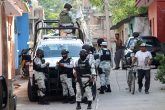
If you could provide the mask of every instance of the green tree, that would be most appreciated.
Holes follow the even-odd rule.
[[[46,19],[59,19],[59,14],[63,8],[64,4],[68,2],[68,0],[38,0],[40,5],[44,8],[45,16]],[[71,3],[74,8],[76,6],[76,2],[74,0],[73,3]],[[73,10],[74,12],[76,11],[74,10]]]
[[[59,15],[59,14],[63,8],[63,4],[64,5],[62,1],[60,0],[39,0],[39,4],[44,8],[45,16],[46,19],[58,19]]]
[[[91,3],[96,6],[100,6],[99,7],[103,5],[103,0],[90,0]]]
[[[148,10],[145,8],[139,8],[135,7],[135,0],[109,0],[109,8],[112,14],[113,22],[114,24],[122,20],[123,19],[124,19],[130,16],[135,15],[142,13],[144,13]],[[103,3],[103,0],[90,0],[93,5],[97,6],[102,7]]]
[[[157,54],[157,57],[156,55],[155,60],[159,61],[160,63],[159,67],[158,65],[158,70],[156,75],[155,76],[157,81],[158,79],[161,83],[165,84],[165,55],[163,54]]]
[[[110,9],[112,13],[113,23],[117,23],[117,22],[121,21],[121,20],[133,15],[136,15],[142,13],[144,13],[148,10],[145,8],[139,8],[135,7],[135,0],[110,0]]]

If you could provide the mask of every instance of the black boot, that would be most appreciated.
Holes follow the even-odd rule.
[[[82,99],[82,103],[87,104],[88,104],[88,102],[87,97],[83,97]]]
[[[105,87],[103,86],[101,86],[100,90],[100,94],[104,94],[104,91]]]
[[[92,109],[92,101],[88,101],[88,104],[87,109]]]
[[[68,103],[68,96],[63,96],[63,103]]]
[[[39,97],[39,99],[38,104],[45,105],[49,105],[49,102],[45,100],[45,96],[41,96],[43,97]]]
[[[110,85],[107,85],[106,93],[107,92],[111,92],[111,88]]]
[[[80,102],[77,102],[77,105],[76,110],[80,110],[81,108]]]
[[[75,96],[71,96],[69,102],[71,104],[75,103]]]

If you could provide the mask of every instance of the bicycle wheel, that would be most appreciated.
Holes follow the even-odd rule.
[[[135,81],[136,79],[133,73],[132,75],[131,88],[131,92],[130,90],[131,94],[134,94],[135,92]]]

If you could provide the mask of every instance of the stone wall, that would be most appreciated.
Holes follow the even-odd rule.
[[[133,28],[134,32],[138,32],[141,34],[139,35],[147,36],[151,35],[151,32],[148,19],[147,17],[136,17],[135,19]]]

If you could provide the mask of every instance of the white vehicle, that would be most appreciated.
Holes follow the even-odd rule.
[[[61,55],[61,50],[64,49],[68,50],[69,52],[69,56],[73,58],[72,59],[76,60],[77,58],[78,60],[80,50],[81,50],[83,43],[80,39],[70,39],[64,38],[66,39],[60,38],[57,38],[53,39],[49,39],[41,40],[41,42],[39,42],[39,43],[36,50],[39,48],[40,49],[44,51],[44,57],[45,61],[50,63],[49,67],[51,68],[56,66],[56,62],[60,60],[62,58]]]
[[[47,88],[47,95],[56,96],[62,96],[62,89],[59,76],[58,69],[56,69],[56,62],[60,60],[62,58],[61,55],[61,50],[63,49],[67,49],[69,52],[69,57],[71,57],[74,61],[78,59],[79,57],[79,53],[82,47],[83,43],[80,39],[65,38],[48,38],[50,39],[45,39],[40,41],[37,46],[36,49],[42,49],[44,52],[44,56],[45,62],[49,62],[49,70],[46,77],[47,77],[48,80],[46,84]],[[34,75],[32,71],[30,73],[30,78],[28,86],[28,92],[29,100],[32,101],[36,101],[37,99],[36,95],[37,93]]]
[[[79,57],[79,53],[82,48],[83,43],[81,39],[75,35],[70,34],[66,36],[61,36],[57,34],[55,35],[53,34],[43,35],[39,38],[37,38],[37,34],[35,34],[36,36],[35,45],[33,49],[32,56],[32,60],[33,60],[36,54],[37,49],[40,49],[44,51],[44,58],[45,62],[49,62],[49,67],[47,71],[46,70],[46,75],[47,79],[46,84],[47,90],[46,95],[48,96],[52,96],[61,97],[62,95],[62,87],[60,81],[59,75],[59,71],[56,67],[56,63],[62,58],[61,55],[61,50],[64,49],[68,50],[69,52],[69,57],[71,57],[74,61],[78,59]],[[28,85],[28,97],[30,101],[37,101],[37,89],[38,87],[34,76],[33,69],[33,63],[31,63],[29,71],[30,75]],[[36,32],[38,32],[38,30],[44,29],[48,29],[44,27],[40,28],[37,29],[37,25],[36,28]],[[59,27],[55,27],[55,30],[59,29],[57,28]],[[73,85],[75,86],[74,83],[73,81]],[[50,29],[50,27],[47,28]],[[75,90],[75,87],[74,88]]]

